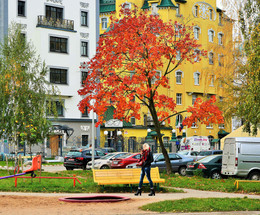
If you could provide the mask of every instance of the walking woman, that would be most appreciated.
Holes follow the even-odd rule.
[[[141,197],[142,190],[141,190],[143,183],[144,176],[146,175],[147,178],[149,182],[151,191],[150,192],[149,196],[155,196],[155,193],[152,180],[151,179],[151,174],[150,176],[151,168],[151,164],[153,161],[153,155],[149,146],[147,143],[144,143],[143,146],[143,150],[141,151],[142,155],[141,159],[139,161],[139,165],[142,167],[141,172],[139,184],[137,192],[134,194],[137,196],[140,194]]]

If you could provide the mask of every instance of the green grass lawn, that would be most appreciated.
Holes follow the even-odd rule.
[[[219,180],[200,177],[201,176],[186,177],[180,176],[173,174],[169,175],[165,174],[161,174],[161,178],[165,178],[166,182],[163,186],[170,187],[186,188],[200,190],[210,191],[231,192],[240,192],[247,193],[260,194],[260,183],[241,183],[239,184],[239,188],[238,191],[234,185],[235,181],[239,179],[237,178],[219,179]]]
[[[23,192],[38,192],[57,193],[61,193],[65,192],[70,193],[83,193],[81,192],[90,193],[115,193],[135,192],[137,189],[137,185],[133,185],[133,187],[124,185],[114,185],[102,187],[97,185],[93,180],[92,171],[75,170],[71,171],[63,171],[55,173],[46,172],[42,172],[41,176],[61,177],[77,177],[82,184],[79,184],[77,181],[75,187],[73,187],[73,179],[41,179],[41,183],[38,178],[25,178],[27,179],[19,178],[17,181],[17,187],[15,187],[15,179],[13,178],[4,179],[0,180],[0,191]],[[184,192],[182,191],[176,190],[173,188],[163,188],[161,186],[158,192]],[[0,177],[5,176],[12,175],[14,171],[9,171],[9,175],[7,170],[0,170]],[[149,192],[149,186],[145,186],[144,189],[145,192]],[[37,176],[40,176],[40,172],[35,172]],[[31,176],[29,174],[25,176]]]
[[[42,179],[40,184],[38,179],[18,179],[18,185],[16,189],[14,186],[14,178],[7,179],[1,180],[0,187],[0,191],[10,191],[33,192],[101,192],[128,192],[135,191],[137,185],[133,185],[133,189],[124,185],[119,185],[105,186],[104,190],[102,186],[99,186],[93,182],[92,171],[75,170],[71,171],[63,171],[55,173],[42,172],[42,176],[72,177],[75,176],[83,183],[81,185],[77,183],[75,189],[73,186],[73,180],[69,179],[63,179],[59,180],[55,179]],[[166,179],[166,183],[160,184],[161,192],[176,192],[175,187],[180,188],[185,188],[209,191],[230,192],[260,194],[260,183],[240,183],[238,191],[234,185],[235,179],[233,178],[216,180],[204,178],[199,176],[187,177],[179,176],[174,174],[168,175],[162,172],[161,177]],[[7,176],[8,172],[5,170],[0,170],[0,176]],[[13,170],[9,170],[9,175],[13,174]],[[149,190],[148,185],[145,189]],[[38,177],[40,173],[36,173]]]
[[[172,200],[163,201],[142,206],[141,209],[146,211],[167,212],[207,212],[228,211],[260,211],[260,199],[238,198],[206,198],[208,199],[200,198],[185,198],[187,199],[176,200],[170,201]]]
[[[63,162],[51,162],[49,163],[45,162],[47,163],[43,162],[42,165],[63,165]],[[14,166],[14,160],[10,160],[9,162],[8,160],[8,166],[10,167]],[[6,166],[6,161],[0,161],[0,166]]]

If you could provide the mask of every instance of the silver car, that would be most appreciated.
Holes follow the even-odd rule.
[[[200,152],[188,150],[182,150],[184,151],[180,151],[177,153],[186,157],[193,158],[194,161],[197,161],[199,159],[197,157],[199,153]]]
[[[104,156],[99,159],[96,159],[94,162],[94,169],[109,169],[111,168],[111,164],[113,159],[118,158],[128,153],[126,152],[113,152],[115,153],[110,153]],[[92,161],[89,161],[87,164],[87,169],[91,169],[92,167]]]

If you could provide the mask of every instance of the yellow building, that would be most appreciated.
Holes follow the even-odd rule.
[[[131,8],[133,3],[141,10],[148,10],[150,14],[159,15],[162,20],[167,21],[171,20],[183,23],[189,21],[190,25],[194,23],[193,32],[194,36],[202,46],[202,48],[208,52],[208,57],[200,59],[200,62],[193,64],[187,62],[178,67],[175,72],[171,74],[170,79],[171,89],[164,93],[174,98],[177,103],[177,112],[182,111],[187,109],[187,107],[192,105],[196,98],[206,98],[215,95],[220,101],[224,96],[223,88],[217,80],[217,72],[223,64],[223,60],[222,51],[225,47],[226,42],[232,39],[232,22],[226,18],[221,9],[217,8],[216,0],[207,0],[203,1],[193,0],[100,0],[100,30],[101,34],[108,30],[110,23],[109,17],[113,14],[113,16],[117,16],[121,6],[125,3],[125,7]],[[140,142],[147,134],[147,129],[153,129],[153,125],[149,113],[144,111],[142,120],[131,119],[131,123],[121,122],[112,118],[112,108],[107,113],[106,123],[101,128],[101,146],[105,145],[104,139],[109,141],[105,144],[110,146],[114,142],[124,140],[125,144],[135,141]],[[207,136],[212,140],[212,148],[219,148],[219,139],[222,133],[230,132],[231,126],[226,121],[224,125],[209,125],[197,124],[190,128],[179,129],[182,121],[187,115],[187,113],[179,115],[171,120],[171,124],[165,124],[162,129],[164,143],[171,139],[172,133],[172,129],[175,129],[177,137],[182,137],[184,132],[189,136],[198,135],[203,136]]]

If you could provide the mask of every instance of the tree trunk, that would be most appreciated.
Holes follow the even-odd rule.
[[[153,101],[151,101],[150,106],[150,111],[153,118],[155,129],[155,130],[157,133],[157,134],[161,149],[165,159],[166,167],[167,174],[173,173],[172,172],[172,168],[168,154],[168,153],[164,146],[162,138],[161,131],[160,123],[158,119],[158,118]]]

